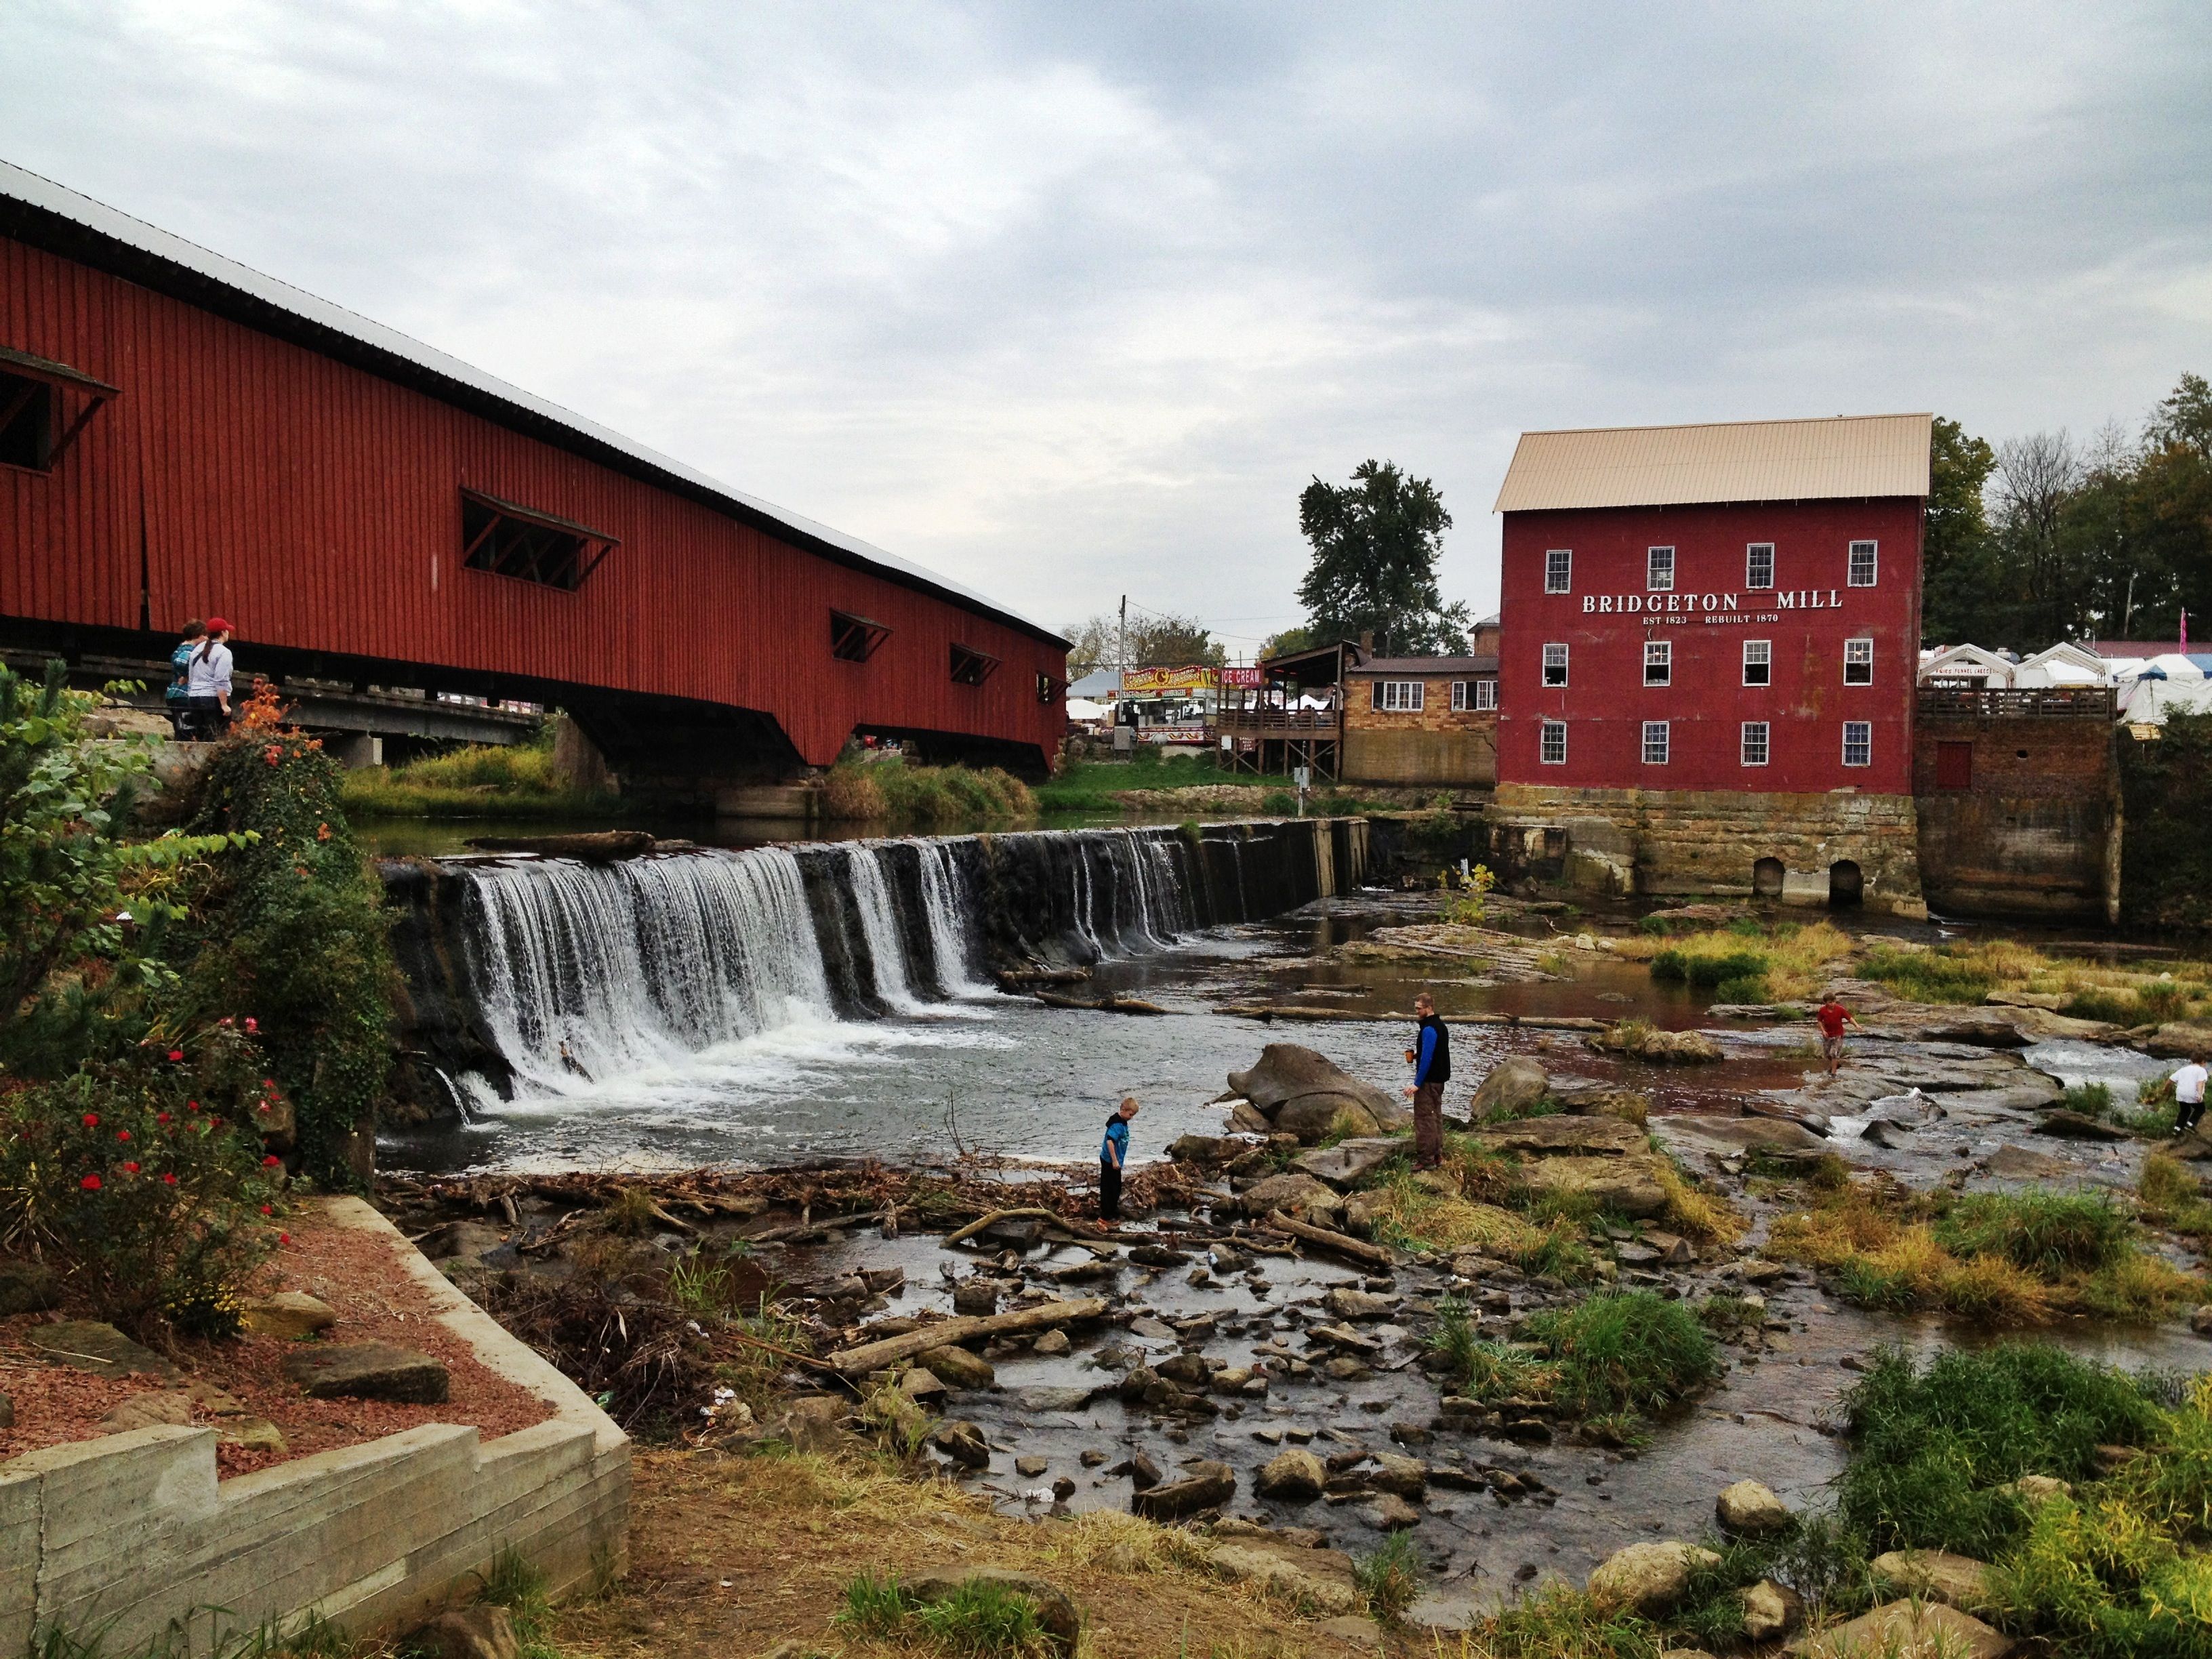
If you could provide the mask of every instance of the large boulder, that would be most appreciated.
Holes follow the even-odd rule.
[[[2174,1022],[2163,1024],[2142,1045],[2148,1053],[2161,1058],[2186,1059],[2212,1055],[2212,1024]]]
[[[1786,1532],[1793,1520],[1790,1512],[1777,1495],[1763,1483],[1747,1480],[1733,1484],[1720,1493],[1716,1504],[1717,1521],[1723,1530],[1732,1534],[1756,1536]]]
[[[1364,1604],[1355,1583],[1352,1559],[1342,1552],[1323,1548],[1308,1548],[1285,1540],[1239,1535],[1228,1542],[1217,1542],[1206,1563],[1212,1571],[1233,1583],[1248,1583],[1276,1591],[1292,1604],[1310,1607],[1318,1613],[1340,1616]]]
[[[381,1342],[313,1346],[289,1354],[283,1364],[286,1376],[312,1398],[361,1398],[411,1403],[442,1403],[448,1398],[449,1381],[446,1365],[434,1356]]]
[[[1285,1104],[1278,1112],[1273,1123],[1277,1133],[1292,1136],[1309,1146],[1338,1134],[1363,1139],[1374,1136],[1382,1126],[1363,1104],[1338,1095],[1322,1094],[1301,1097]]]
[[[1387,1091],[1353,1077],[1317,1052],[1294,1043],[1267,1044],[1256,1064],[1248,1071],[1228,1074],[1229,1087],[1281,1127],[1280,1111],[1295,1101],[1316,1100],[1324,1103],[1300,1115],[1310,1119],[1325,1109],[1328,1121],[1334,1121],[1338,1103],[1362,1109],[1378,1129],[1396,1130],[1410,1127],[1411,1118],[1402,1102]]]
[[[1255,1492],[1259,1497],[1273,1501],[1297,1504],[1309,1503],[1321,1497],[1327,1484],[1328,1472],[1321,1459],[1310,1450],[1292,1447],[1281,1452],[1262,1467],[1255,1478]]]
[[[1541,1102],[1550,1086],[1550,1079],[1544,1067],[1532,1058],[1518,1054],[1505,1060],[1492,1070],[1474,1092],[1470,1109],[1476,1121],[1493,1114],[1502,1116],[1522,1116]]]
[[[1841,1625],[1831,1626],[1790,1644],[1786,1651],[1802,1659],[2001,1659],[2015,1647],[2014,1641],[1970,1615],[1938,1601],[1897,1601]]]
[[[1227,1464],[1208,1460],[1199,1460],[1188,1466],[1184,1476],[1136,1493],[1132,1498],[1132,1512],[1154,1521],[1173,1521],[1228,1503],[1235,1495],[1237,1478],[1235,1473]]]
[[[1694,1030],[1667,1031],[1634,1021],[1620,1024],[1589,1039],[1591,1045],[1601,1050],[1656,1064],[1697,1064],[1716,1062],[1723,1057],[1719,1045],[1711,1037]]]
[[[1341,1212],[1345,1200],[1334,1189],[1310,1176],[1298,1173],[1285,1173],[1260,1181],[1237,1196],[1237,1206],[1249,1215],[1261,1216],[1277,1209],[1295,1218],[1333,1219]]]
[[[1984,1605],[1989,1598],[1990,1565],[1972,1558],[1936,1550],[1903,1550],[1888,1552],[1875,1558],[1872,1565],[1875,1577],[1907,1595],[1970,1610]]]
[[[1631,1545],[1613,1553],[1590,1573],[1585,1587],[1593,1602],[1602,1611],[1632,1610],[1649,1619],[1662,1616],[1680,1601],[1695,1571],[1718,1564],[1721,1558],[1714,1552],[1682,1541],[1650,1541]]]
[[[1741,1592],[1743,1613],[1742,1627],[1746,1639],[1755,1644],[1772,1640],[1786,1635],[1803,1623],[1805,1608],[1802,1598],[1794,1591],[1770,1578],[1764,1578]]]

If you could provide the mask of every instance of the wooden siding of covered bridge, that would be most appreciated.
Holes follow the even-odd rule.
[[[48,472],[0,465],[0,626],[15,643],[164,654],[185,619],[220,614],[234,623],[240,670],[315,673],[564,704],[611,748],[662,749],[661,764],[827,765],[854,730],[920,738],[927,750],[1042,767],[1064,733],[1065,643],[1047,630],[891,558],[874,562],[842,538],[672,474],[543,413],[380,356],[378,349],[0,192],[0,346],[67,367],[117,388]],[[588,526],[618,543],[574,592],[461,566],[465,489]],[[891,630],[865,664],[831,657],[830,612],[857,614]],[[951,679],[956,644],[997,659],[980,687]]]

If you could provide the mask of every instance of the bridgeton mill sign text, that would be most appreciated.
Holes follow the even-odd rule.
[[[1792,590],[1753,596],[1761,604],[1773,608],[1753,614],[1742,611],[1741,595],[1734,592],[1667,592],[1583,595],[1582,607],[1583,614],[1642,614],[1648,622],[1682,622],[1700,615],[1706,623],[1720,623],[1778,620],[1781,611],[1840,608],[1840,589]]]

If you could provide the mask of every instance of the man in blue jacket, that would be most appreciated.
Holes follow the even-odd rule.
[[[1415,997],[1414,1008],[1419,1022],[1415,1046],[1406,1052],[1414,1069],[1414,1085],[1404,1091],[1414,1103],[1414,1164],[1417,1170],[1437,1167],[1443,1157],[1442,1107],[1444,1085],[1450,1078],[1449,1040],[1447,1028],[1436,1013],[1432,996],[1425,991]]]

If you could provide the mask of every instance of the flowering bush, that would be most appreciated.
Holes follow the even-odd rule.
[[[253,1037],[227,1019],[185,1036],[146,1042],[114,1060],[88,1063],[73,1074],[0,1097],[0,1227],[11,1248],[37,1249],[106,1317],[132,1329],[165,1322],[197,1335],[235,1330],[238,1288],[281,1237],[270,1224],[283,1176],[280,1161],[264,1153],[258,1128],[283,1105]]]

